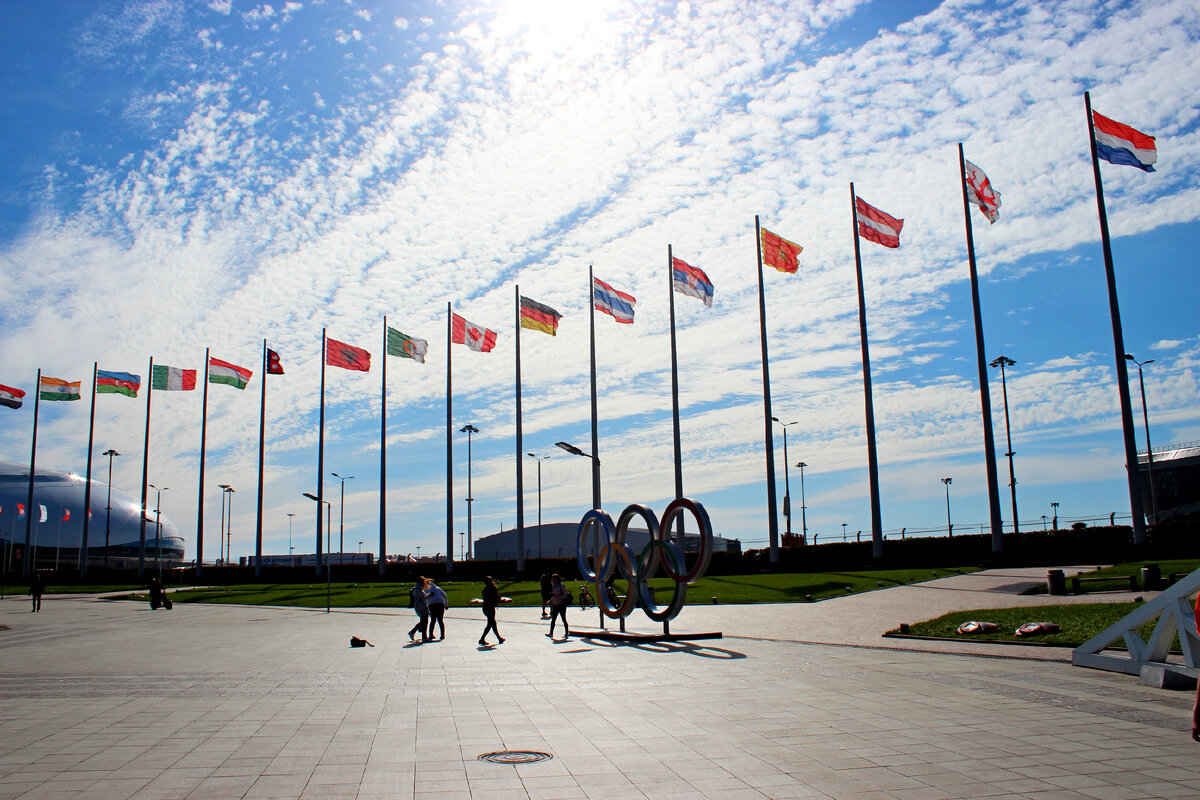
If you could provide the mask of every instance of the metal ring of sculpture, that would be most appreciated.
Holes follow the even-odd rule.
[[[638,561],[638,590],[639,604],[648,617],[657,622],[668,621],[675,618],[686,602],[687,582],[676,580],[673,584],[673,593],[671,601],[667,606],[660,610],[653,598],[648,582],[656,570],[647,568],[649,561],[660,559],[659,550],[667,557],[662,559],[664,566],[668,560],[675,562],[674,567],[676,574],[682,570],[686,563],[681,549],[675,542],[651,539],[643,549]]]
[[[600,525],[603,542],[613,541],[614,527],[611,517],[604,511],[597,509],[592,509],[585,514],[579,525],[577,537],[577,564],[585,581],[595,582],[598,572],[611,569],[611,565],[601,566],[598,551],[596,555],[597,570],[594,572],[585,560],[585,536],[593,525]]]
[[[676,518],[686,510],[691,512],[699,528],[699,555],[691,570],[682,575],[664,562],[663,568],[667,575],[677,582],[690,583],[705,574],[710,563],[713,550],[711,521],[704,507],[699,503],[689,498],[677,498],[665,510],[661,524],[661,531],[669,531],[674,524]]]
[[[607,560],[612,552],[617,556],[611,561],[619,563],[618,570],[628,583],[625,599],[619,607],[613,604],[606,590],[607,576],[598,576],[595,581],[597,601],[602,612],[613,620],[627,617],[638,604],[639,589],[636,577],[635,565],[627,547],[614,542],[606,545],[601,551],[600,558],[605,559],[605,563],[612,563]]]

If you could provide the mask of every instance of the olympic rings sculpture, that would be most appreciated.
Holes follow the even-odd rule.
[[[609,514],[599,509],[591,509],[582,518],[577,531],[577,561],[582,577],[596,586],[595,596],[603,615],[613,619],[626,619],[638,605],[653,621],[664,622],[675,618],[685,603],[687,585],[704,575],[711,559],[713,549],[711,521],[702,504],[689,498],[677,498],[667,506],[660,521],[649,507],[641,504],[631,504],[625,508],[615,525]],[[666,536],[683,512],[690,512],[699,527],[699,554],[693,566],[688,570],[683,550],[677,542]],[[675,582],[671,602],[660,608],[647,584],[660,569]],[[646,524],[649,540],[637,555],[625,541],[629,525],[637,517]],[[607,595],[606,586],[615,571],[629,584],[624,601],[619,606]],[[596,567],[592,569],[587,560],[588,551],[594,554]],[[594,548],[587,548],[590,531]]]

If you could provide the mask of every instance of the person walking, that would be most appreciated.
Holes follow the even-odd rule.
[[[501,637],[496,626],[496,608],[502,600],[500,594],[492,576],[487,576],[484,580],[484,585],[481,596],[483,613],[487,621],[487,625],[479,641],[480,646],[489,646],[486,638],[489,631],[494,633],[499,644],[503,644],[506,640]]]
[[[429,616],[428,631],[430,639],[434,639],[434,629],[435,623],[440,629],[440,641],[445,639],[444,613],[448,603],[448,598],[446,594],[433,580],[429,578],[426,589],[426,598]]]
[[[545,635],[553,639],[556,619],[561,617],[564,631],[563,640],[569,637],[569,629],[566,616],[566,610],[569,600],[569,595],[558,574],[553,574],[551,578],[552,586],[549,602],[550,606],[550,631]]]
[[[542,603],[542,610],[541,619],[548,619],[547,607],[549,603],[552,590],[552,580],[551,575],[547,569],[543,573],[540,579],[540,587]]]
[[[428,619],[428,606],[425,592],[426,586],[425,578],[419,576],[410,592],[411,606],[418,616],[418,621],[408,632],[411,641],[415,641],[415,633],[420,632],[422,641],[428,641],[427,623]]]
[[[32,605],[31,612],[40,612],[41,608],[42,597],[45,587],[44,580],[39,572],[34,571],[30,578],[30,583],[28,592],[32,599]]]

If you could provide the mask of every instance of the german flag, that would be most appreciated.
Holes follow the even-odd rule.
[[[536,302],[525,296],[520,296],[521,318],[521,327],[541,331],[552,335],[556,335],[558,323],[562,315],[554,309],[546,305]]]

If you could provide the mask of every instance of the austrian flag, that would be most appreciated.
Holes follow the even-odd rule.
[[[451,335],[452,343],[464,344],[474,351],[481,352],[490,352],[496,343],[497,333],[482,326],[477,325],[456,314],[452,314]]]
[[[856,196],[855,200],[857,225],[858,233],[864,238],[886,247],[893,248],[898,248],[900,244],[899,236],[905,220],[895,218],[868,204]]]

